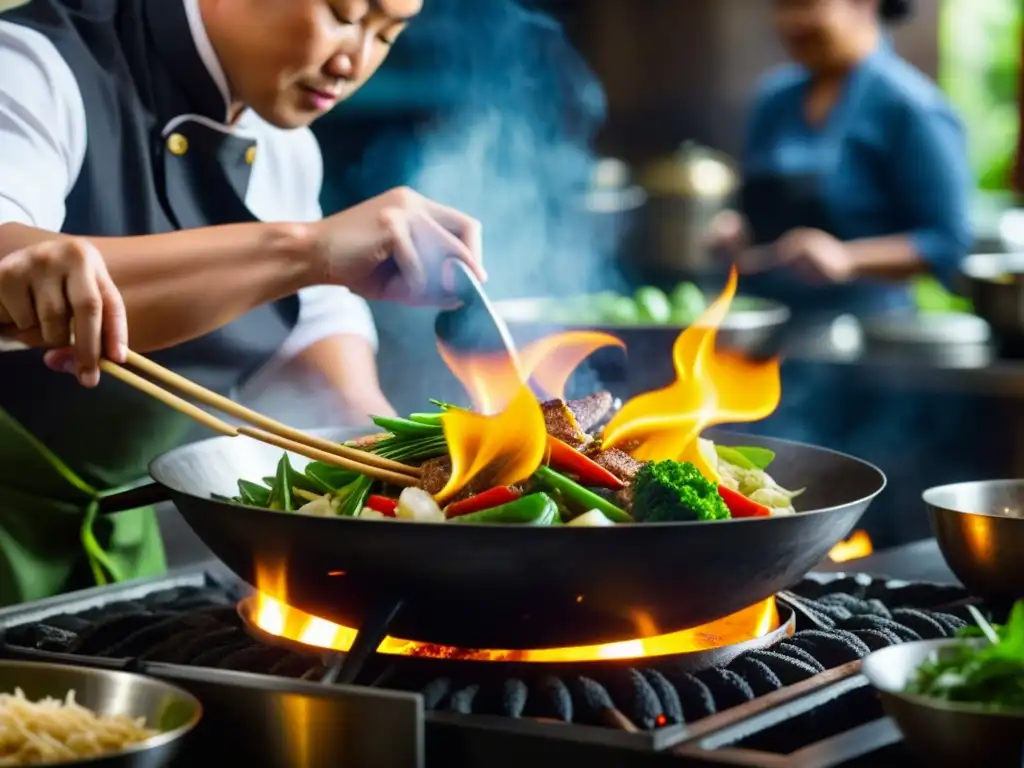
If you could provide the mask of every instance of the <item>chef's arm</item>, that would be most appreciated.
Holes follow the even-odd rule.
[[[115,238],[89,238],[103,255],[113,280],[125,299],[132,349],[143,352],[164,348],[209,333],[255,308],[326,280],[323,265],[316,257],[306,225],[247,223],[147,236]],[[0,224],[0,258],[27,246],[68,236],[16,223]]]
[[[962,259],[968,255],[973,241],[970,219],[970,196],[973,186],[963,130],[956,116],[944,106],[930,108],[916,107],[908,109],[899,128],[899,137],[893,159],[894,202],[910,225],[907,232],[899,235],[851,241],[846,244],[859,275],[902,278],[929,271],[952,289]]]
[[[346,410],[356,422],[363,421],[372,415],[389,416],[397,414],[382,392],[378,379],[374,348],[366,338],[358,335],[345,334],[327,337],[311,345],[298,354],[296,359],[302,366],[319,374],[337,396]]]

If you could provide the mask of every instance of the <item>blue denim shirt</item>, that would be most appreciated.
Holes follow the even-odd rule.
[[[810,125],[803,110],[811,76],[804,68],[790,64],[770,72],[761,82],[750,121],[742,162],[743,175],[749,179],[761,174],[817,174],[820,179],[820,200],[834,236],[843,241],[907,233],[939,279],[951,287],[960,263],[973,244],[968,207],[973,185],[962,124],[937,86],[894,52],[887,40],[849,75],[835,107],[822,125]],[[840,311],[877,310],[906,306],[909,300],[905,287],[866,280],[843,286],[811,286],[780,274],[745,279],[745,291],[765,294],[794,305]]]

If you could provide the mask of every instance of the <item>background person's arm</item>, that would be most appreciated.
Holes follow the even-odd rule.
[[[905,111],[894,146],[892,174],[894,202],[908,223],[906,233],[894,236],[856,240],[845,243],[858,275],[903,278],[930,271],[952,289],[961,262],[969,253],[973,241],[970,219],[970,196],[974,186],[962,127],[955,115],[945,107],[936,106],[932,108],[912,107]]]
[[[285,224],[245,224],[143,237],[121,238],[89,238],[102,252],[110,274],[125,299],[132,346],[142,352],[165,347],[208,333],[260,305],[295,292],[303,286],[323,282],[325,277],[312,253],[312,239],[304,226]],[[24,247],[59,237],[65,214],[65,200],[80,172],[87,142],[85,109],[73,73],[50,42],[35,30],[0,21],[0,71],[17,75],[0,78],[0,259]]]

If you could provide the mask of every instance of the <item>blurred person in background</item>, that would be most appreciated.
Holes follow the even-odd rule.
[[[961,122],[937,86],[895,52],[886,26],[909,19],[913,0],[773,0],[776,31],[792,61],[765,75],[755,95],[741,161],[742,184],[737,211],[721,213],[712,224],[711,245],[742,269],[741,291],[778,300],[799,316],[818,319],[849,313],[862,315],[913,310],[907,280],[928,272],[950,287],[972,243],[969,209],[973,183]],[[855,369],[794,361],[784,366],[783,400],[776,414],[752,430],[818,443],[857,454],[878,463],[890,478],[889,489],[869,514],[868,530],[882,545],[928,534],[918,495],[924,485],[976,472],[957,447],[964,424],[978,415],[979,403],[960,396],[883,392],[886,381],[858,382]]]
[[[479,223],[407,189],[392,190],[324,219],[318,204],[324,164],[308,125],[357,91],[383,62],[396,38],[421,10],[423,0],[88,0],[33,0],[0,9],[0,335],[49,349],[44,362],[78,377],[54,375],[43,366],[41,349],[0,353],[0,605],[42,598],[68,589],[158,573],[165,567],[157,522],[150,509],[94,520],[98,498],[144,477],[151,458],[185,440],[193,427],[186,417],[109,377],[99,380],[99,354],[123,360],[128,326],[131,347],[210,389],[230,395],[255,375],[292,356],[331,385],[350,410],[363,413],[391,410],[376,381],[373,323],[363,298],[418,301],[435,263],[449,254],[470,263],[481,277]]]
[[[868,312],[909,307],[906,279],[929,271],[949,286],[973,243],[968,211],[973,187],[962,124],[937,86],[894,52],[885,27],[910,17],[912,0],[774,0],[776,30],[793,62],[768,74],[761,83],[753,105],[742,160],[742,185],[738,212],[725,213],[713,222],[713,244],[756,276],[747,278],[747,289],[777,299],[799,311]]]

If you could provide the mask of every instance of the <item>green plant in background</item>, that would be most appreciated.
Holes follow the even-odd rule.
[[[970,157],[978,187],[987,191],[1003,191],[1010,187],[1019,126],[1019,70],[1021,63],[1021,26],[1024,9],[1023,0],[943,0],[940,21],[940,54],[939,83],[961,115],[967,131]]]

